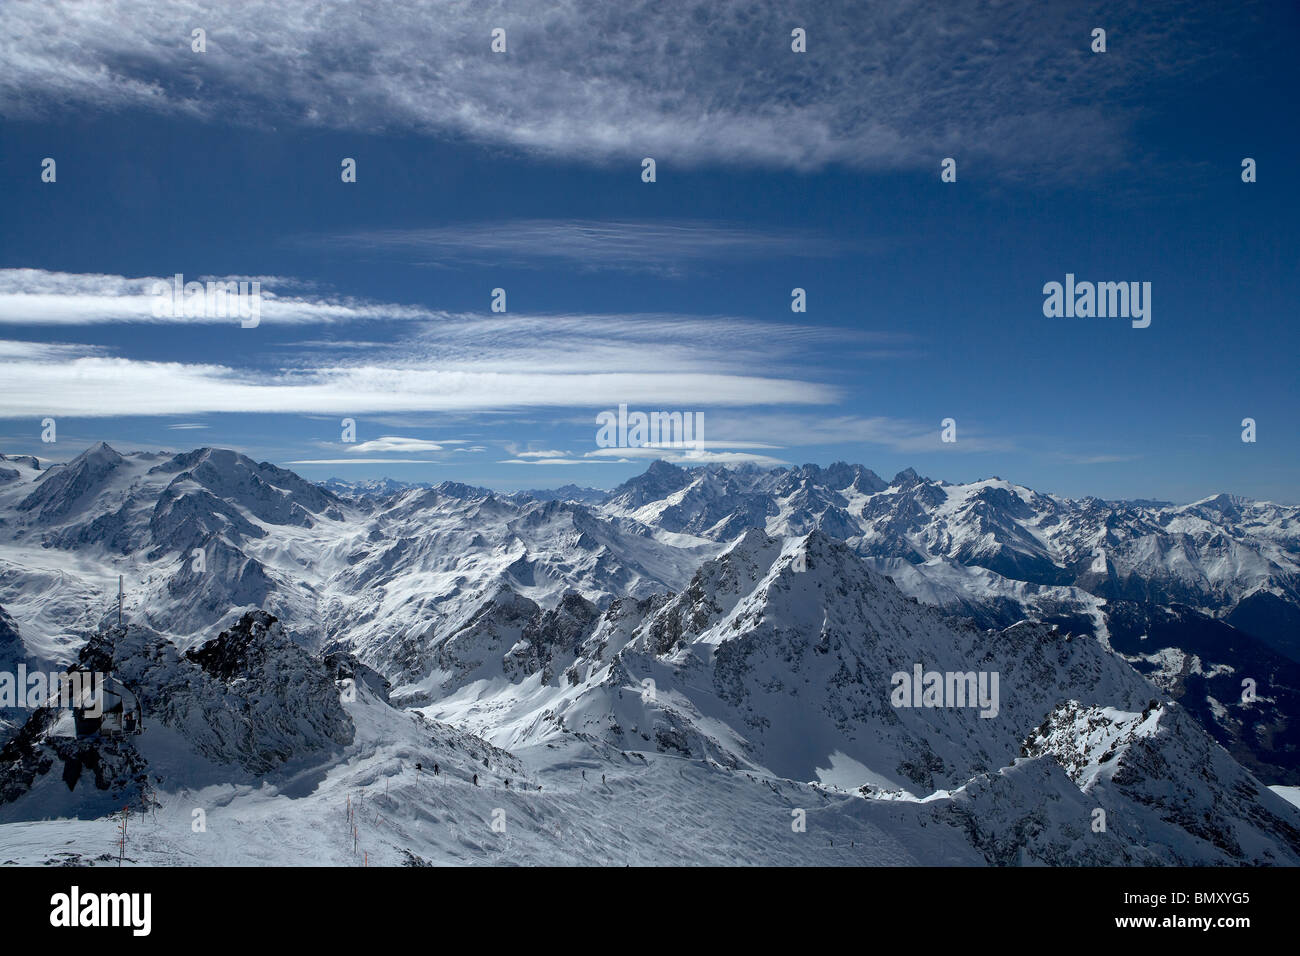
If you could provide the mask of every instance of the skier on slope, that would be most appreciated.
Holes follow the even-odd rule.
[[[433,767],[433,771],[435,776],[439,775],[440,769],[439,771],[439,766],[436,762]]]
[[[473,785],[477,786],[478,784],[478,780],[477,773],[476,773],[474,774],[473,775]]]

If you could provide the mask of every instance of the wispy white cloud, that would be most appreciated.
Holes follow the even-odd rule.
[[[595,370],[640,372],[702,371],[743,374],[760,367],[770,374],[797,375],[809,372],[808,355],[832,349],[842,352],[867,347],[905,357],[912,351],[914,340],[907,334],[830,328],[816,325],[754,320],[729,316],[690,316],[652,313],[602,314],[515,314],[487,316],[449,316],[441,321],[412,327],[419,347],[429,354],[474,367],[524,371],[543,366],[551,370],[578,373]]]
[[[128,277],[105,274],[76,274],[34,269],[0,269],[0,325],[71,326],[116,323],[226,324],[238,327],[241,320],[232,302],[227,305],[225,317],[205,308],[206,314],[185,315],[183,308],[155,316],[156,292],[165,287],[170,297],[174,277]],[[446,314],[410,305],[379,303],[347,297],[332,297],[298,292],[304,285],[292,277],[264,276],[253,278],[260,283],[259,321],[271,324],[326,324],[372,320],[411,320],[439,318]],[[213,276],[186,276],[184,281],[247,282],[247,277]]]
[[[705,440],[691,442],[692,447],[700,449],[778,449],[782,446],[764,442],[736,441],[722,441]],[[679,448],[681,444],[671,442],[645,442],[640,447],[652,449],[670,449]]]
[[[337,0],[254,0],[236,5],[182,0],[102,0],[94,4],[49,1],[6,3],[0,42],[0,115],[48,117],[53,110],[142,108],[221,122],[261,122],[362,130],[400,129],[447,135],[583,160],[658,158],[661,180],[677,165],[704,162],[759,164],[805,169],[833,162],[854,166],[918,165],[936,170],[939,156],[996,157],[1004,168],[1029,164],[1106,165],[1123,153],[1135,113],[1133,90],[1183,71],[1226,66],[1231,32],[1249,30],[1258,17],[1246,8],[1224,18],[1212,4],[1148,2],[1087,7],[1046,3],[995,4],[946,0],[897,0],[796,9],[783,0],[720,0],[695,6],[639,0],[541,5],[531,0],[454,4],[393,0],[381,6]],[[1097,23],[1121,24],[1103,64],[1088,51],[1089,31]],[[790,30],[797,25],[807,29],[808,53],[791,53]],[[492,27],[507,29],[508,52],[489,52]],[[190,29],[207,30],[207,52],[191,52]]]
[[[650,313],[618,314],[460,314],[427,309],[418,305],[384,303],[349,297],[322,298],[314,294],[281,295],[263,287],[260,319],[264,324],[325,325],[348,322],[394,320],[401,325],[402,343],[374,342],[359,350],[352,341],[306,340],[294,343],[293,355],[281,360],[315,368],[327,357],[366,351],[368,361],[378,366],[394,355],[469,370],[523,372],[545,367],[549,372],[636,371],[748,371],[757,365],[777,374],[805,367],[799,356],[818,348],[870,350],[877,357],[912,355],[912,337],[894,332],[850,331],[796,323],[764,322],[729,316],[692,316]],[[226,323],[240,335],[257,335],[256,330],[239,328],[239,317],[154,317],[152,286],[159,281],[171,288],[170,278],[65,273],[34,269],[0,269],[0,325],[75,326],[125,322]],[[294,277],[261,277],[264,282],[294,290],[306,286]],[[85,346],[62,354],[85,354]]]
[[[631,460],[653,460],[658,459],[676,463],[692,465],[717,464],[743,464],[748,463],[770,466],[789,464],[780,458],[741,451],[712,451],[705,449],[683,448],[672,448],[642,445],[637,447],[599,449],[585,453],[583,457],[590,460],[598,460],[615,457]]]
[[[600,448],[579,454],[553,449],[530,451],[513,451],[515,457],[500,463],[512,464],[561,465],[627,463],[657,459],[690,465],[753,463],[763,465],[777,465],[787,463],[773,456],[755,454],[742,449],[775,449],[779,447],[768,443],[703,441],[687,447],[670,443],[648,443],[633,447]]]
[[[383,464],[438,464],[438,460],[430,459],[378,458],[344,458],[340,459],[305,459],[288,461],[290,465],[360,465]]]
[[[388,452],[398,452],[409,453],[443,451],[445,444],[453,444],[449,442],[440,443],[421,439],[396,436],[386,436],[380,438],[356,444],[346,449],[350,452],[357,454]]]
[[[485,359],[451,358],[432,363],[420,356],[341,364],[333,356],[313,365],[287,370],[261,370],[204,363],[147,361],[113,356],[100,348],[0,340],[0,357],[7,363],[0,381],[0,408],[6,417],[61,415],[92,417],[188,415],[225,412],[353,415],[405,411],[485,411],[532,407],[605,409],[623,402],[650,407],[678,406],[706,407],[832,403],[840,397],[838,388],[794,378],[729,371],[730,364],[719,361],[711,368],[699,356],[685,369],[636,368],[635,356],[622,356],[618,363],[584,363],[574,354],[548,365],[544,349],[530,362],[507,359],[496,366]]]
[[[607,460],[602,460],[587,458],[560,457],[562,458],[517,458],[501,460],[499,464],[548,466],[561,465],[623,464],[632,463],[632,458],[622,458]]]
[[[102,346],[74,344],[50,343],[0,339],[0,358],[7,362],[20,363],[46,364],[98,355],[106,355],[109,351]]]
[[[701,221],[641,221],[521,220],[489,223],[479,222],[425,229],[375,230],[300,239],[306,245],[381,252],[387,257],[401,253],[420,263],[439,264],[463,263],[543,267],[560,261],[584,271],[609,270],[679,274],[715,263],[771,259],[821,258],[861,251],[863,246],[829,239],[814,233],[778,228],[754,229]]]

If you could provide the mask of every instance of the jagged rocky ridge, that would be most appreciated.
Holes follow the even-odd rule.
[[[337,749],[352,742],[354,729],[340,703],[336,682],[337,671],[287,638],[276,619],[262,611],[253,611],[215,638],[182,654],[164,637],[144,627],[110,627],[95,635],[80,651],[76,669],[110,676],[138,698],[145,720],[173,731],[198,755],[216,764],[231,764],[251,774],[263,774],[292,761]],[[76,735],[64,712],[53,706],[36,709],[0,754],[0,801],[9,802],[31,789],[37,777],[57,770],[71,791],[83,777],[83,768],[93,773],[93,787],[108,792],[112,801],[147,801],[146,762],[135,749],[133,735]]]

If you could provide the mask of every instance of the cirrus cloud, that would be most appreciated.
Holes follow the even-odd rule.
[[[933,167],[939,155],[993,156],[1005,168],[1051,163],[1083,169],[1114,161],[1132,146],[1133,90],[1195,69],[1226,68],[1232,33],[1256,29],[1258,16],[1246,5],[1220,17],[1213,4],[1152,1],[1123,4],[982,3],[971,0],[883,0],[877,3],[794,7],[783,0],[721,0],[692,6],[637,0],[542,5],[533,0],[462,4],[393,0],[382,5],[325,0],[255,0],[238,4],[169,0],[103,0],[95,3],[7,3],[0,39],[0,115],[47,117],[53,110],[140,109],[219,122],[258,122],[369,131],[405,130],[587,161],[657,157],[662,164],[739,163],[809,170],[833,163],[857,167]],[[1102,66],[1088,49],[1089,31],[1097,23],[1122,25]],[[493,54],[489,32],[500,25],[507,32],[508,52]],[[791,52],[791,29],[807,29],[807,53]],[[207,52],[191,51],[190,29],[206,29]]]
[[[231,302],[224,317],[212,311],[205,315],[186,316],[181,309],[161,315],[154,314],[161,289],[170,301],[173,277],[127,277],[118,275],[69,273],[28,268],[0,269],[0,325],[69,326],[121,323],[240,324]],[[285,294],[308,286],[295,278],[272,276],[187,276],[184,281],[259,282],[260,321],[279,324],[326,324],[373,320],[412,320],[442,317],[443,313],[415,306],[379,303],[348,297],[329,297],[311,294]]]

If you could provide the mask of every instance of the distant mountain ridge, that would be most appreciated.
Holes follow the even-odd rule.
[[[1180,506],[1059,499],[994,478],[961,486],[930,480],[909,469],[886,481],[861,465],[684,469],[660,461],[591,505],[450,483],[344,494],[222,448],[123,454],[99,444],[69,462],[0,482],[0,651],[31,666],[65,665],[114,624],[117,574],[126,576],[125,619],[178,660],[201,664],[224,682],[261,645],[288,667],[293,643],[317,658],[372,672],[385,702],[519,754],[585,742],[606,752],[671,754],[757,777],[808,781],[870,802],[922,801],[947,793],[941,814],[985,860],[1001,859],[1006,844],[979,829],[980,814],[1015,828],[1039,801],[1066,800],[1067,816],[1016,851],[1060,863],[1072,852],[1111,862],[1300,862],[1293,810],[1259,783],[1300,783],[1291,718],[1300,700],[1300,665],[1238,622],[1266,630],[1295,606],[1296,509],[1223,495]],[[890,675],[913,668],[1000,674],[1002,700],[987,719],[972,709],[891,705]],[[1128,820],[1140,853],[1108,840],[1083,849],[1072,829],[1091,799]],[[314,708],[312,741],[349,740],[336,713]],[[270,768],[242,744],[200,743],[199,752]],[[212,689],[226,719],[245,722],[238,683]],[[1124,753],[1088,743],[1100,725],[1113,726]],[[284,760],[295,750],[290,716],[275,719]],[[1208,793],[1210,821],[1200,830],[1185,819]],[[159,651],[138,658],[145,676]],[[1260,689],[1246,700],[1243,677]]]

